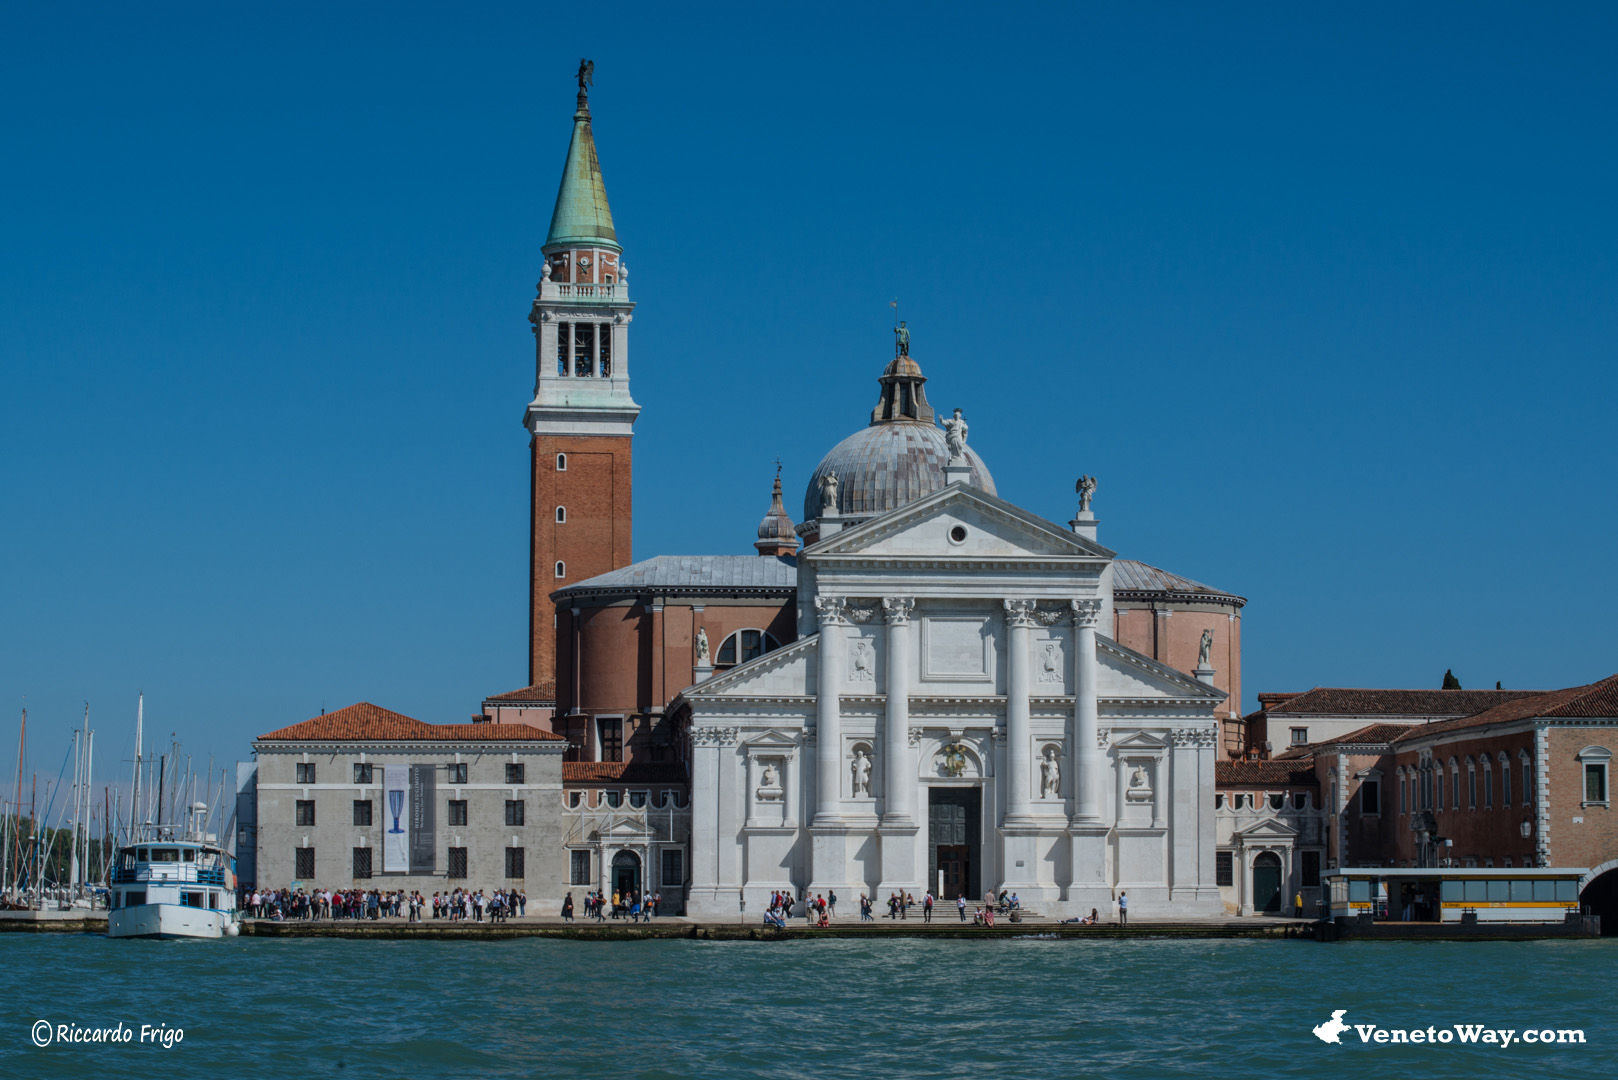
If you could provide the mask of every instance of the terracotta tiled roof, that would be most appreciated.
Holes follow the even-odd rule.
[[[581,762],[563,762],[563,782],[603,782],[632,784],[637,783],[684,783],[687,779],[684,767],[677,763]]]
[[[366,702],[362,702],[259,736],[259,741],[560,741],[563,737],[523,724],[429,724]]]
[[[555,680],[550,680],[520,689],[491,696],[484,699],[484,703],[519,704],[539,704],[554,705],[556,700]]]
[[[1448,690],[1337,688],[1317,687],[1277,703],[1267,711],[1272,716],[1301,715],[1374,716],[1424,716],[1445,717],[1468,716],[1508,701],[1544,693],[1536,690]],[[1268,695],[1259,695],[1262,702]]]
[[[1329,746],[1339,744],[1380,744],[1391,743],[1394,739],[1411,730],[1413,724],[1373,723],[1350,732],[1344,735],[1317,743],[1318,746]]]
[[[1317,786],[1312,758],[1304,759],[1248,761],[1215,761],[1215,787],[1242,787]]]
[[[1595,683],[1554,691],[1540,693],[1499,704],[1494,707],[1469,716],[1434,722],[1406,730],[1397,741],[1402,742],[1455,730],[1535,718],[1618,718],[1618,674]]]

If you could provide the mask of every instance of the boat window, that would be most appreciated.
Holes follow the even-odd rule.
[[[171,863],[178,862],[178,851],[175,849],[161,848],[154,848],[151,853],[151,861],[157,863]]]
[[[211,890],[208,894],[209,907],[216,910],[219,906],[219,894]]]
[[[136,856],[139,861],[149,861],[150,857],[150,852],[148,848],[142,847],[137,850],[137,854]]]
[[[128,891],[124,893],[123,900],[123,907],[129,907],[145,905],[147,893],[144,889],[139,891]]]
[[[196,853],[193,849],[182,849],[182,853],[183,861],[187,862],[191,862],[195,861]]]
[[[135,852],[130,849],[125,849],[120,854],[120,868],[127,870],[133,869],[135,861]]]
[[[182,903],[184,906],[197,907],[202,907],[203,894],[199,892],[182,892]]]

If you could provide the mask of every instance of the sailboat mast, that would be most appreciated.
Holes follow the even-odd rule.
[[[86,718],[86,751],[84,775],[84,789],[83,798],[85,810],[85,826],[83,842],[83,858],[82,865],[84,882],[87,886],[91,880],[90,872],[91,820],[93,808],[93,730],[88,729],[88,708]]]
[[[142,760],[143,692],[138,695],[134,771],[131,801],[131,814],[129,826],[129,842],[138,840],[138,821],[140,817],[140,795]]]
[[[78,832],[81,797],[82,763],[82,731],[76,729],[73,733],[73,748],[74,767],[71,796],[72,800],[72,809],[70,825],[69,878],[69,886],[70,896],[76,896],[79,882],[78,843]],[[55,837],[53,835],[53,857],[56,848]]]

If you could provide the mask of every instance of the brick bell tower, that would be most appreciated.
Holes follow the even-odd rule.
[[[594,63],[580,64],[572,136],[543,254],[544,268],[529,318],[538,344],[535,393],[524,414],[532,451],[531,521],[530,685],[556,684],[558,628],[567,613],[557,612],[548,594],[571,584],[631,563],[631,471],[632,427],[640,409],[630,395],[628,335],[634,304],[629,300],[627,270],[614,228],[593,137],[588,99]]]

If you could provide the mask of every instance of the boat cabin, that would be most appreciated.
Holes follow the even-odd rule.
[[[1455,923],[1468,922],[1513,923],[1561,923],[1580,911],[1579,884],[1586,871],[1579,868],[1408,868],[1376,867],[1340,869],[1324,876],[1327,918],[1370,918],[1373,922]]]

